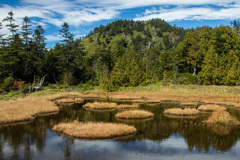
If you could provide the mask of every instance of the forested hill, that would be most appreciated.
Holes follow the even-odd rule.
[[[105,26],[100,26],[96,28],[83,39],[74,39],[74,35],[70,31],[68,24],[64,23],[58,33],[62,36],[62,41],[56,44],[53,49],[47,50],[45,40],[43,27],[39,25],[32,32],[30,19],[25,17],[21,26],[14,24],[14,14],[10,11],[8,15],[0,25],[0,30],[5,27],[9,30],[9,36],[2,35],[0,31],[0,92],[13,89],[28,88],[34,80],[38,80],[46,74],[45,84],[56,84],[62,87],[73,85],[85,84],[99,86],[104,89],[109,90],[114,90],[121,86],[132,86],[145,85],[159,82],[163,84],[169,83],[182,84],[205,84],[228,85],[240,85],[240,38],[239,34],[240,28],[240,23],[235,21],[233,22],[231,27],[227,26],[222,26],[214,28],[206,27],[185,30],[171,25],[160,19],[154,19],[146,22],[129,20],[119,20]]]
[[[105,26],[101,26],[97,27],[87,35],[85,39],[83,39],[83,43],[86,49],[89,54],[94,54],[96,47],[104,47],[109,49],[112,51],[118,51],[120,46],[126,48],[130,46],[134,47],[137,52],[145,52],[145,50],[155,48],[167,50],[171,48],[177,44],[182,40],[185,33],[184,29],[169,25],[168,23],[163,20],[159,19],[153,19],[146,22],[141,21],[125,20],[118,20],[112,23]]]

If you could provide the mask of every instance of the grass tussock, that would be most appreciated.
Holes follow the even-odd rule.
[[[129,105],[127,104],[119,104],[121,105],[117,105],[117,109],[127,109],[138,108],[138,105],[136,104]]]
[[[199,115],[200,113],[198,110],[190,108],[180,109],[182,108],[169,108],[171,109],[166,109],[164,112],[164,114],[169,115],[184,116],[192,116]]]
[[[205,123],[216,124],[233,125],[240,125],[240,123],[237,119],[237,118],[234,117],[229,114],[228,112],[220,110],[218,110],[212,113],[212,114],[207,121],[204,121]]]
[[[201,105],[198,109],[199,111],[210,112],[214,112],[218,110],[223,111],[227,110],[226,109],[226,107],[218,105]]]
[[[83,105],[83,108],[92,109],[101,110],[116,109],[117,108],[117,104],[115,103],[109,103],[99,102],[95,102],[93,103],[85,103],[87,104]]]
[[[84,99],[80,98],[64,98],[56,100],[55,99],[55,103],[59,105],[69,105],[76,104],[80,104],[84,102]]]
[[[80,98],[75,98],[74,101],[75,104],[80,104],[84,102],[84,99]]]
[[[175,115],[165,114],[165,117],[169,118],[180,119],[196,119],[200,117],[198,115],[188,116],[183,116]]]
[[[62,105],[70,105],[74,104],[74,100],[69,98],[62,98],[64,99],[60,99],[56,101],[57,104]]]
[[[83,98],[88,99],[93,99],[106,98],[106,96],[99,94],[87,93],[89,94],[83,94],[79,97]]]
[[[52,95],[48,95],[46,98],[51,101],[55,101],[54,102],[59,100],[62,99],[72,99],[79,98],[84,94],[77,92],[62,92]]]
[[[179,104],[182,106],[185,107],[194,107],[198,105],[198,102],[183,102]]]
[[[55,103],[50,101],[45,98],[41,97],[42,98],[36,97],[26,97],[28,98],[23,98],[15,100],[4,101],[0,101],[0,125],[4,124],[8,124],[27,121],[33,120],[36,116],[41,114],[56,113],[60,110],[59,109],[55,104]]]
[[[115,138],[117,137],[130,135],[136,133],[136,128],[132,127],[134,126],[129,126],[125,124],[104,123],[102,122],[92,123],[94,122],[83,123],[75,121],[76,122],[68,123],[61,123],[53,127],[53,130],[57,132],[63,133],[70,136],[79,138],[83,138],[102,139]]]
[[[144,119],[149,118],[154,116],[154,114],[150,112],[142,110],[128,110],[130,111],[126,111],[119,113],[118,113],[114,116],[121,119]]]
[[[129,94],[115,94],[117,95],[113,95],[109,96],[109,99],[116,100],[140,100],[143,98],[140,96]]]

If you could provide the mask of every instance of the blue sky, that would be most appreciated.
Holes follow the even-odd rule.
[[[203,26],[205,25],[213,27],[221,25],[229,25],[231,21],[240,19],[240,0],[0,0],[0,20],[4,19],[7,15],[7,13],[11,11],[15,14],[14,16],[17,24],[21,25],[23,17],[28,16],[31,20],[33,30],[39,24],[43,26],[45,30],[45,36],[47,39],[47,47],[52,47],[61,40],[58,33],[61,26],[64,22],[68,23],[76,39],[87,34],[96,27],[100,25],[105,25],[119,19],[130,19],[144,21],[154,18],[159,18],[163,19],[169,23],[176,26],[186,28],[194,28],[198,26]],[[0,31],[8,35],[9,31],[5,28]]]

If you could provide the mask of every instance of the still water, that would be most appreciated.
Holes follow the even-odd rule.
[[[140,108],[146,110],[153,112],[155,114],[154,118],[147,121],[118,121],[114,116],[118,111],[108,111],[100,112],[88,111],[81,108],[82,105],[65,106],[61,108],[59,114],[39,117],[32,122],[27,124],[22,124],[0,127],[0,159],[19,159],[30,160],[34,159],[41,160],[69,159],[98,160],[138,160],[175,159],[188,160],[216,159],[220,160],[225,159],[240,159],[240,127],[208,126],[200,122],[209,116],[203,113],[198,119],[181,119],[164,117],[163,112],[165,108],[180,107],[178,104],[159,104],[154,106],[144,105],[140,105]],[[96,121],[120,123],[126,123],[136,127],[138,131],[135,136],[109,140],[96,140],[76,139],[55,133],[51,129],[54,125],[63,122],[69,122],[74,120],[83,121]],[[232,114],[240,119],[240,111],[233,109],[227,109]],[[85,100],[86,103],[94,100]]]

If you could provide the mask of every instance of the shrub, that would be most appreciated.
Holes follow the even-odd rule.
[[[197,84],[198,80],[197,76],[195,76],[190,73],[182,73],[178,75],[179,82],[177,83],[182,84],[186,84],[184,85],[189,84]]]
[[[2,90],[5,91],[9,92],[11,90],[13,82],[11,77],[6,77],[8,78],[5,78],[3,83],[1,85]]]

